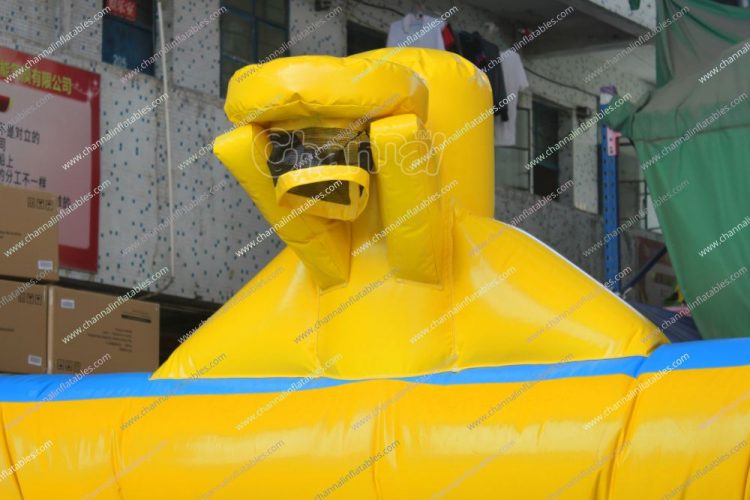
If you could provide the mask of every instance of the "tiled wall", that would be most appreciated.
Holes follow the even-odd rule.
[[[89,58],[96,61],[101,59],[101,49],[102,27],[100,22],[89,27],[85,31],[74,38],[63,49],[63,51]],[[61,6],[65,23],[63,32],[69,31],[72,27],[77,25],[93,16],[103,8],[102,2],[95,0],[64,2],[58,2],[51,0],[48,2],[42,2]],[[41,2],[25,2],[21,0],[18,3],[35,3],[39,4]]]
[[[96,274],[65,271],[66,276],[127,287],[134,285],[169,262],[168,229],[124,256],[122,252],[127,246],[168,217],[164,113],[161,107],[106,143],[101,152],[102,179],[110,179],[113,185],[101,195],[99,270]],[[224,180],[227,186],[176,220],[176,280],[165,293],[217,302],[225,301],[277,253],[282,244],[275,237],[244,257],[238,259],[233,252],[268,227],[256,208],[215,157],[209,153],[182,171],[174,170],[175,207],[182,207]],[[168,102],[172,121],[173,165],[177,165],[231,126],[222,113],[223,102],[219,98],[219,24],[215,21],[169,53],[171,90]],[[576,187],[571,200],[575,208],[558,204],[527,222],[529,231],[600,278],[600,265],[579,260],[580,246],[587,247],[599,238],[599,217],[583,211],[597,211],[595,134],[578,138],[571,150]],[[102,79],[101,104],[101,128],[102,134],[162,93],[161,79],[140,75],[125,83],[119,81],[126,71],[101,62],[101,25],[97,23],[50,56],[54,60],[99,73]],[[0,5],[0,45],[36,54],[71,27],[101,10],[101,0],[73,0],[67,3],[50,0],[4,0]],[[292,46],[291,53],[346,54],[346,20],[385,30],[398,15],[349,1],[343,12]],[[220,7],[219,0],[176,0],[164,2],[167,33],[171,36],[185,31]],[[531,90],[571,109],[578,105],[595,106],[595,97],[555,85],[530,74]],[[586,57],[564,59],[526,60],[528,67],[556,79],[572,79],[586,67]],[[314,12],[314,0],[290,0],[290,34],[303,30],[326,12]],[[517,214],[536,200],[526,192],[498,189],[498,215]],[[458,2],[459,12],[453,20],[458,29],[479,30],[491,14]],[[399,11],[409,11],[413,2],[401,0],[386,3]],[[431,3],[433,11],[443,12],[453,5],[445,0]],[[595,93],[598,81],[586,88]],[[628,82],[623,74],[616,79]]]
[[[314,54],[341,56],[346,55],[346,20],[349,15],[349,8],[357,8],[351,1],[346,11],[330,19],[306,36],[297,41],[290,48],[291,55]],[[290,0],[290,36],[300,33],[318,20],[325,18],[327,11],[317,13],[314,9],[314,0]],[[337,0],[331,8],[335,8],[343,2]]]
[[[218,81],[219,70],[220,32],[218,20],[210,23],[199,32],[180,44],[173,50],[171,66],[175,83],[199,92],[218,97],[220,93]],[[221,0],[176,0],[176,8],[171,16],[164,16],[175,24],[167,29],[175,33],[187,33],[192,26],[204,19],[208,20],[209,16],[221,7]]]
[[[101,151],[101,179],[111,179],[112,185],[102,193],[100,210],[99,271],[95,274],[64,270],[64,276],[127,287],[135,285],[169,262],[168,228],[124,256],[121,252],[146,231],[152,230],[168,217],[164,112],[162,106],[105,144]],[[217,302],[224,302],[278,252],[280,241],[275,237],[244,258],[236,258],[234,252],[267,227],[251,201],[213,155],[207,154],[183,171],[174,169],[174,200],[176,208],[185,207],[212,187],[226,181],[223,189],[175,220],[176,240],[176,258],[175,281],[165,293]],[[218,97],[218,23],[213,23],[172,51],[170,65],[173,70],[169,102],[172,125],[173,163],[174,167],[231,126],[223,114],[223,102]],[[101,24],[95,24],[55,52],[51,59],[99,73],[101,77],[101,128],[102,134],[163,93],[160,78],[139,75],[124,84],[120,79],[126,74],[125,70],[101,62]],[[72,26],[93,15],[103,7],[99,0],[74,0],[67,5],[54,1],[4,0],[0,6],[0,45],[35,54],[39,52]],[[165,16],[168,32],[173,24],[180,33],[199,22],[219,7],[219,0],[211,2],[180,0],[174,12],[170,2],[165,2]]]
[[[26,1],[21,0],[4,0],[0,7],[0,26],[2,26],[2,34],[9,37],[20,37],[37,40],[40,46],[47,46],[57,37],[57,33],[61,26],[61,19],[63,12],[63,3],[52,0]]]

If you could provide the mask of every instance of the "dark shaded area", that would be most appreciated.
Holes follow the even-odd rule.
[[[640,303],[632,301],[627,301],[631,306],[657,326],[661,328],[670,341],[674,343],[701,340],[703,340],[692,318],[688,316],[679,316],[678,312],[673,311],[655,306]]]

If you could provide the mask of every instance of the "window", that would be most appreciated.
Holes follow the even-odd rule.
[[[347,55],[355,54],[385,47],[387,42],[387,34],[358,24],[349,22],[347,25]]]
[[[110,8],[109,13],[103,17],[102,36],[102,61],[128,69],[134,69],[140,66],[142,61],[151,57],[154,53],[154,0],[104,0],[104,6]],[[150,65],[141,71],[150,75],[154,75],[154,66]]]
[[[619,209],[620,223],[632,217],[639,218],[638,214],[641,209],[642,202],[644,202],[642,185],[643,181],[642,175],[636,151],[630,144],[620,141],[618,161],[618,183]]]
[[[533,168],[533,193],[542,196],[547,196],[556,192],[560,185],[559,181],[560,173],[560,152],[550,149],[551,154],[547,154],[548,149],[557,144],[560,139],[561,116],[558,109],[539,100],[534,100],[532,108],[533,118],[533,157],[537,158],[541,155],[545,155],[544,159]]]
[[[618,189],[620,222],[624,222],[630,219],[638,221],[638,228],[655,231],[661,230],[654,210],[653,203],[648,190],[635,148],[632,142],[621,139],[618,160]]]
[[[556,152],[551,147],[559,143],[561,139],[569,135],[573,128],[573,111],[538,97],[521,94],[516,114],[516,144],[512,146],[495,146],[495,177],[497,185],[534,193],[539,196],[550,196],[553,200],[573,205],[573,189],[565,183],[573,178],[573,145],[569,143]],[[531,168],[529,163],[538,158],[543,158]]]
[[[221,4],[228,9],[220,18],[221,40],[221,95],[225,96],[229,80],[235,71],[247,65],[286,55],[286,42],[288,38],[289,12],[287,0],[224,0]]]
[[[495,174],[496,184],[526,191],[530,191],[530,171],[524,167],[530,162],[530,109],[519,106],[517,110],[516,123],[516,146],[495,146]]]

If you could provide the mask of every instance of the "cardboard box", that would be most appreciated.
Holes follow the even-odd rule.
[[[47,366],[47,321],[48,291],[46,286],[25,282],[19,282],[0,280],[0,372],[23,373],[45,373]]]
[[[0,186],[0,211],[3,215],[0,219],[0,276],[42,279],[48,281],[58,280],[58,223],[49,223],[58,213],[57,195],[46,192]]]
[[[157,304],[97,293],[70,289],[57,286],[49,286],[48,354],[48,373],[76,373],[91,366],[96,373],[129,372],[152,372],[158,367],[159,353],[159,305]]]

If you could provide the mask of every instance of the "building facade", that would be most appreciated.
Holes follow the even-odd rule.
[[[166,64],[170,99],[101,147],[101,179],[111,179],[111,187],[101,194],[98,272],[62,271],[66,278],[129,289],[170,262],[168,186],[165,107],[169,107],[172,148],[175,248],[173,279],[166,289],[153,288],[165,295],[219,304],[227,300],[278,252],[282,244],[274,236],[240,258],[234,253],[269,226],[236,182],[210,152],[211,141],[232,126],[223,113],[223,84],[234,69],[274,53],[343,55],[384,42],[389,25],[414,7],[415,2],[282,0],[163,0],[166,53],[144,68],[138,62],[159,51],[160,42],[155,1],[121,0],[107,3],[126,12],[113,18],[112,12],[55,50],[48,58],[101,75],[101,130],[103,134],[163,93],[162,72]],[[651,90],[653,83],[620,64],[584,82],[582,78],[605,63],[609,55],[654,26],[654,5],[648,1],[635,13],[617,0],[575,1],[576,13],[521,50],[530,86],[520,95],[524,148],[497,148],[496,216],[510,222],[543,199],[534,175],[522,167],[534,155],[536,142],[564,137],[598,110],[599,87],[613,84],[636,99]],[[597,126],[578,134],[556,157],[556,186],[569,188],[517,224],[597,278],[603,279],[602,253],[585,256],[584,251],[602,239]],[[0,46],[36,55],[78,24],[95,16],[106,4],[98,0],[5,0],[0,8]],[[430,16],[458,7],[449,20],[455,31],[477,32],[502,48],[511,47],[526,27],[533,29],[547,15],[554,16],[567,6],[556,2],[539,0],[538,20],[512,6],[515,2],[474,0],[451,3],[443,1],[417,2]],[[636,265],[635,236],[623,236],[623,265]],[[637,207],[646,200],[638,167],[631,166]],[[566,46],[563,42],[584,29],[591,29],[587,47]]]

